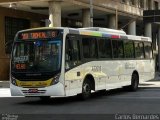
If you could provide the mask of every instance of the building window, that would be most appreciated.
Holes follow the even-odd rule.
[[[151,2],[153,1],[149,0],[147,1],[148,3],[148,10],[152,10],[152,3]]]
[[[30,28],[30,24],[29,20],[17,18],[7,17],[5,17],[5,50],[6,54],[10,54],[11,52],[12,46],[14,39],[16,33],[20,30],[21,30],[25,29]]]
[[[140,8],[144,8],[144,1],[142,0],[138,1],[140,2]]]
[[[130,0],[130,5],[135,5],[135,1],[134,0]]]
[[[125,0],[121,0],[122,3],[125,3]]]
[[[159,8],[159,6],[157,1],[154,1],[155,10],[158,10]]]

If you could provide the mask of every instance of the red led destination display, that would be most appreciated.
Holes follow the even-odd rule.
[[[59,31],[30,31],[32,32],[27,32],[21,33],[18,35],[18,39],[22,40],[37,39],[43,39],[50,38],[54,38],[58,37]]]

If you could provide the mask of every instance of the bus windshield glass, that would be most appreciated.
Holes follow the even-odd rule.
[[[61,66],[62,47],[62,39],[58,38],[47,38],[43,39],[39,38],[38,39],[22,40],[16,40],[16,42],[14,44],[12,58],[12,69],[13,71],[22,72],[55,72],[60,70]]]

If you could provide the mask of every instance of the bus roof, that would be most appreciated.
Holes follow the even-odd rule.
[[[36,28],[32,28],[19,31],[20,32],[24,32],[38,30],[47,30],[60,29],[64,29],[66,27],[40,27]]]
[[[120,30],[117,30],[105,28],[96,27],[80,28],[76,28],[60,27],[39,27],[41,28],[37,28],[22,30],[18,32],[24,32],[38,30],[46,30],[61,29],[68,29],[69,31],[69,33],[74,34],[87,35],[91,36],[104,37],[115,39],[122,39],[129,40],[142,41],[146,41],[151,42],[151,38],[149,37],[139,36],[131,35],[127,35],[124,31]]]
[[[105,28],[97,27],[90,27],[86,28],[78,28],[81,30],[89,30],[93,31],[106,32],[112,34],[117,34],[126,35],[126,33],[122,30],[118,30]]]
[[[146,41],[151,42],[151,38],[149,37],[140,36],[132,35],[127,35],[124,31],[120,30],[117,30],[105,28],[94,27],[91,27],[87,28],[81,28],[77,29],[73,28],[69,28],[69,32],[71,33],[85,35],[93,36],[106,37],[114,39],[123,39],[127,40],[142,41]]]

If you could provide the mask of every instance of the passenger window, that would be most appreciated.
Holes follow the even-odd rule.
[[[145,58],[149,58],[147,59],[152,58],[152,44],[150,43],[144,43],[145,54]]]
[[[128,58],[134,58],[134,49],[133,42],[131,41],[124,41],[124,45],[125,57]]]
[[[136,58],[144,58],[144,50],[143,43],[141,42],[135,42],[135,50]]]
[[[124,58],[124,50],[123,47],[124,49],[123,45],[123,41],[112,40],[113,54],[114,58]]]
[[[111,58],[112,53],[111,44],[111,40],[102,38],[98,39],[98,41],[99,53],[99,57],[102,58]]]
[[[97,46],[96,39],[91,37],[85,36],[83,36],[82,41],[83,50],[83,54],[84,58],[97,58]]]
[[[69,35],[68,37],[67,35],[66,42],[66,47],[65,51],[66,49],[65,59],[66,69],[72,68],[77,65],[80,64],[80,49],[79,44],[80,46],[79,42],[78,38],[77,40],[75,36]]]

